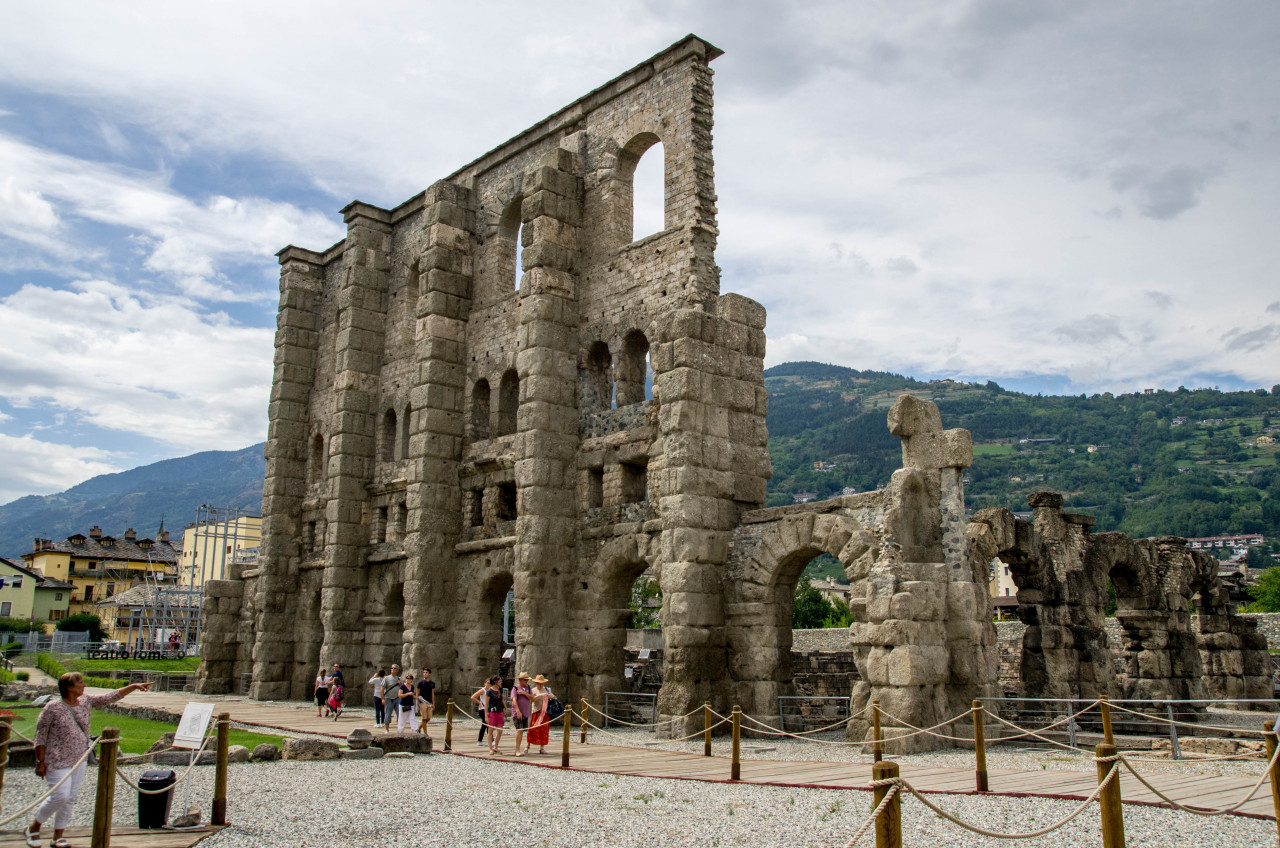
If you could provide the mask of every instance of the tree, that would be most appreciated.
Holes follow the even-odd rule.
[[[88,631],[90,642],[100,642],[106,640],[107,634],[103,628],[101,618],[96,615],[85,613],[71,615],[58,621],[56,629],[60,631],[83,632]]]
[[[850,626],[852,622],[852,618],[849,604],[839,597],[832,602],[833,614],[825,619],[822,626],[824,629],[829,628],[846,628]]]
[[[1258,578],[1256,585],[1247,588],[1248,593],[1254,598],[1254,602],[1245,607],[1244,611],[1251,612],[1280,612],[1280,568],[1274,568],[1264,571]]]
[[[657,581],[647,576],[642,576],[634,582],[631,592],[628,607],[632,612],[627,625],[628,629],[643,629],[660,627],[661,592]],[[658,600],[656,604],[650,602],[654,599]]]
[[[1259,546],[1253,546],[1248,549],[1246,556],[1246,563],[1249,568],[1264,569],[1270,569],[1277,565],[1277,561],[1265,547]]]
[[[824,627],[827,620],[835,616],[836,608],[806,579],[802,578],[798,581],[793,597],[793,606],[792,625],[793,629],[816,629]]]

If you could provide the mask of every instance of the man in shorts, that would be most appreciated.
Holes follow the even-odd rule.
[[[383,678],[383,692],[384,702],[387,706],[385,720],[384,733],[389,733],[391,724],[398,714],[398,707],[397,692],[400,685],[400,668],[399,664],[393,664],[388,675]]]
[[[417,682],[417,702],[420,718],[417,730],[430,738],[427,726],[432,717],[434,708],[434,691],[435,685],[431,678],[431,669],[423,667],[421,679]]]

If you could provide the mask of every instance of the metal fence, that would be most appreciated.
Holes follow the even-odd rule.
[[[607,728],[611,719],[617,724],[640,724],[657,725],[657,693],[604,692],[603,724]],[[644,706],[648,707],[647,722],[644,713]],[[656,732],[655,726],[650,732]],[[646,706],[645,701],[649,702]]]

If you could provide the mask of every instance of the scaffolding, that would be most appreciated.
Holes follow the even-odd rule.
[[[203,587],[206,579],[226,579],[228,563],[246,563],[256,559],[258,547],[241,547],[241,541],[251,541],[246,525],[249,520],[259,520],[259,515],[241,509],[200,505],[191,536],[185,538],[176,574],[168,573],[163,566],[147,569],[142,584],[103,602],[101,606],[114,606],[118,632],[125,630],[127,634],[124,644],[130,651],[170,651],[188,655],[198,648],[201,634]],[[193,548],[186,550],[188,541]]]

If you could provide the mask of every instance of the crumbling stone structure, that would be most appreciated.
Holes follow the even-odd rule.
[[[973,515],[971,530],[974,567],[998,557],[1009,566],[1018,590],[1019,616],[1027,626],[1023,638],[1020,677],[1021,697],[1090,699],[1103,696],[1143,699],[1271,698],[1271,664],[1266,642],[1253,621],[1237,615],[1218,576],[1216,558],[1187,548],[1184,540],[1175,537],[1135,540],[1118,533],[1092,533],[1093,518],[1062,512],[1062,495],[1043,491],[1030,497],[1032,520],[1017,519],[1006,509],[987,509]],[[1111,646],[1103,627],[1108,578],[1115,587],[1123,644]],[[1124,673],[1116,674],[1112,651],[1122,652]],[[1191,604],[1198,610],[1199,633],[1191,631]]]
[[[1194,586],[1207,610],[1200,640],[1210,692],[1252,691],[1259,665],[1252,633],[1222,605],[1200,561],[1172,543],[1089,537],[1087,524],[1046,499],[1031,524],[994,510],[965,521],[963,470],[973,462],[969,433],[944,429],[936,405],[904,395],[889,412],[889,429],[902,440],[903,466],[884,490],[798,506],[762,509],[769,476],[763,371],[765,311],[758,303],[720,290],[712,151],[712,62],[721,51],[691,35],[390,210],[355,201],[343,210],[348,236],[323,252],[289,246],[280,252],[281,284],[259,562],[207,584],[198,692],[229,692],[246,681],[251,698],[307,698],[317,666],[342,663],[353,700],[366,697],[363,681],[379,666],[432,667],[440,695],[464,696],[502,663],[504,600],[514,594],[515,667],[547,675],[563,700],[623,690],[628,596],[636,577],[649,570],[662,588],[663,640],[659,718],[686,715],[708,701],[721,711],[736,703],[757,719],[777,721],[779,696],[793,693],[791,598],[806,563],[823,552],[838,557],[852,582],[850,643],[860,679],[853,691],[855,712],[875,697],[896,718],[924,727],[965,711],[974,697],[996,696],[998,658],[987,588],[989,562],[996,554],[1016,563],[1030,627],[1023,655],[1030,691],[1113,691],[1099,631],[1104,574],[1122,583],[1132,691],[1192,691],[1201,663],[1178,603]],[[633,240],[633,177],[639,158],[661,141],[665,168],[665,227],[655,235]],[[908,743],[915,750],[938,744],[923,735]]]

